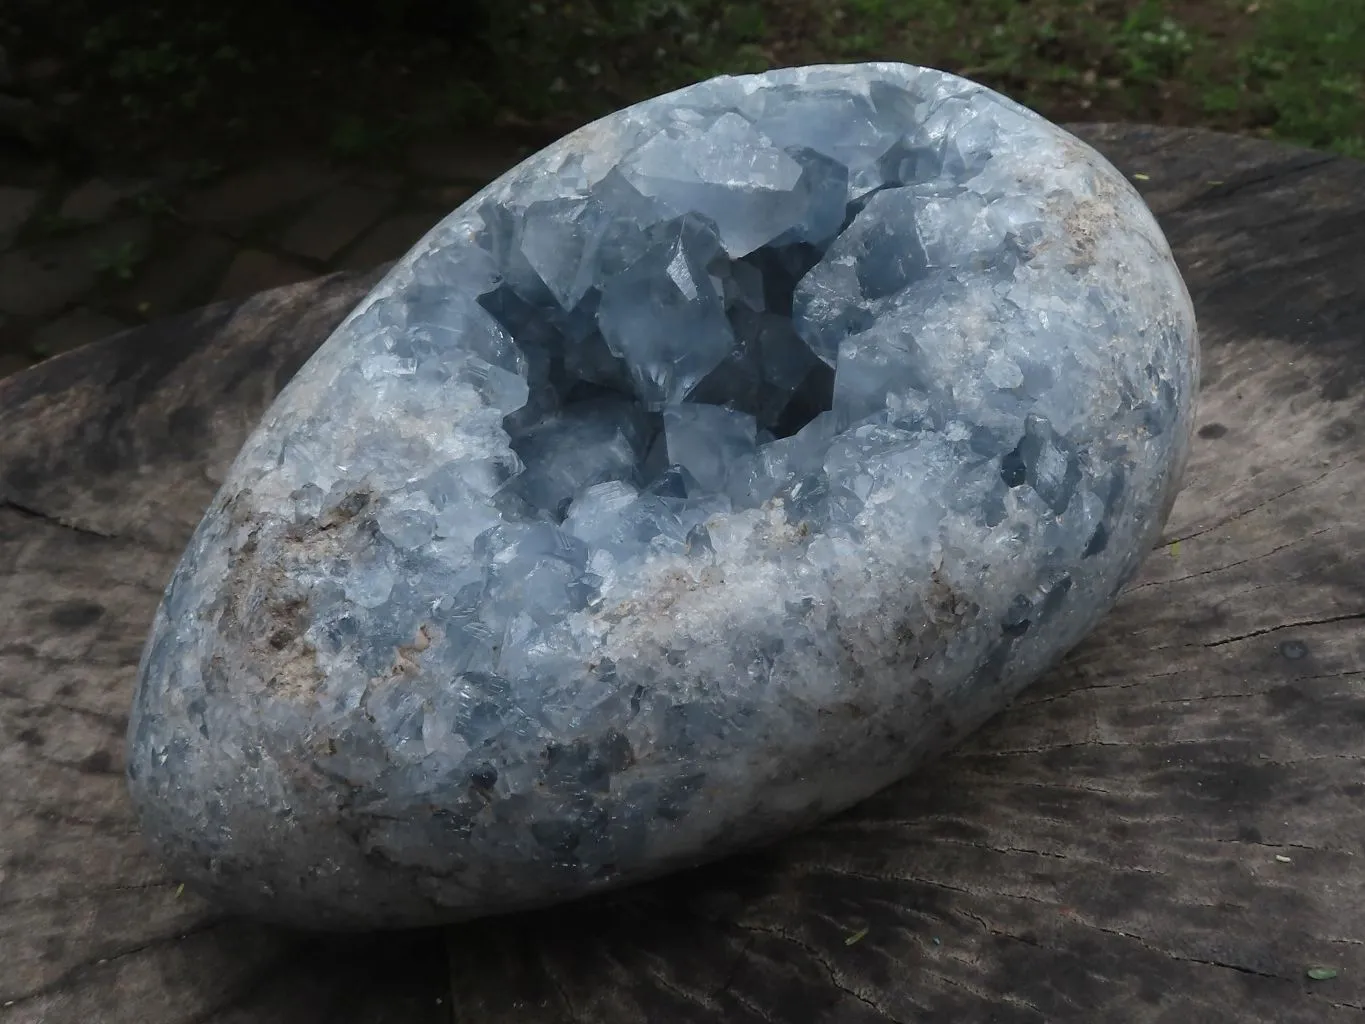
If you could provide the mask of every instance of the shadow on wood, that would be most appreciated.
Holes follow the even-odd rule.
[[[1170,237],[1195,299],[1204,336],[1204,385],[1197,445],[1164,541],[1099,630],[1006,712],[942,762],[821,828],[771,849],[595,902],[448,930],[345,940],[297,935],[221,917],[166,878],[142,847],[122,788],[122,743],[136,662],[162,586],[231,457],[274,394],[378,276],[327,278],[118,336],[0,383],[0,878],[0,1022],[19,1024],[398,1022],[775,1022],[1239,1021],[1284,1024],[1360,1021],[1365,1013],[1365,581],[1355,560],[1365,540],[1365,165],[1202,132],[1091,125],[1077,130],[1137,180]]]

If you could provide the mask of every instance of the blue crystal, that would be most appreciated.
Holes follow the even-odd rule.
[[[901,64],[792,69],[708,82],[617,112],[529,158],[442,221],[373,290],[285,389],[242,450],[171,580],[144,655],[130,728],[129,779],[144,829],[175,875],[241,911],[304,926],[373,927],[431,924],[564,900],[660,874],[787,834],[872,794],[990,716],[1088,632],[1136,570],[1168,510],[1188,449],[1199,360],[1194,315],[1165,239],[1135,190],[1095,151],[1012,101],[957,77]]]
[[[757,453],[757,425],[754,416],[716,405],[684,403],[665,408],[663,416],[668,462],[687,471],[700,489],[708,493],[726,493],[730,469],[739,464],[740,459]]]

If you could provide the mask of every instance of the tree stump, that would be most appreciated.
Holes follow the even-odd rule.
[[[1365,1020],[1365,581],[1356,559],[1365,537],[1365,164],[1201,131],[1091,125],[1077,129],[1138,183],[1167,231],[1195,299],[1204,339],[1204,383],[1196,447],[1165,538],[1102,626],[1053,672],[949,757],[829,824],[767,850],[589,903],[440,931],[348,938],[299,934],[226,917],[179,887],[144,850],[125,796],[122,763],[127,706],[143,640],[165,581],[233,455],[274,394],[380,275],[334,276],[119,335],[0,382],[0,1015],[3,1024],[432,1024],[1017,1022],[1074,1021],[1317,1024]]]

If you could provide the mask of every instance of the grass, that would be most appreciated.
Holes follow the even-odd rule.
[[[1228,104],[1235,110],[1252,106],[1264,111],[1273,130],[1282,138],[1315,147],[1333,149],[1365,160],[1365,5],[1358,0],[1279,0],[1259,13],[1253,43],[1240,52],[1236,78],[1206,94],[1206,105],[1215,111]]]
[[[27,17],[0,12],[0,42],[16,64],[53,57],[64,71],[52,91],[68,96],[64,109],[73,130],[104,160],[144,161],[150,154],[192,156],[208,165],[235,161],[257,150],[303,145],[349,161],[388,161],[405,143],[503,126],[532,125],[551,133],[638,99],[718,73],[752,71],[778,65],[872,59],[901,60],[955,71],[999,89],[1055,120],[1132,120],[1252,133],[1365,157],[1365,0],[546,0],[502,5],[485,0],[486,22],[437,33],[404,21],[424,0],[392,3],[345,0],[351,23],[317,0],[222,5],[214,0],[152,0],[111,10],[95,0],[26,0]],[[434,8],[469,10],[473,0],[425,0]]]
[[[787,41],[775,33],[780,63],[792,63],[828,55],[843,59],[885,58],[932,65],[963,74],[997,88],[1056,119],[1122,119],[1204,126],[1265,136],[1360,156],[1365,123],[1365,3],[1360,0],[909,0],[834,0],[821,6],[802,35]]]
[[[589,114],[708,75],[803,63],[876,59],[908,61],[954,71],[1001,90],[1057,120],[1139,120],[1154,123],[1197,125],[1262,135],[1360,157],[1365,150],[1365,0],[737,0],[724,4],[634,1],[635,19],[598,24],[587,16],[558,15],[530,4],[503,46],[501,64],[519,66],[516,82],[503,81],[495,93],[508,105],[530,113],[573,95]],[[601,62],[580,55],[606,51],[629,54],[613,78],[605,78]],[[561,41],[561,55],[518,47],[527,38]],[[608,13],[620,2],[595,7]]]

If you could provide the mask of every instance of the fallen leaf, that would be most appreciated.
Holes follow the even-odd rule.
[[[1150,181],[1150,176],[1144,173],[1135,173],[1131,176],[1136,180],[1141,181]]]
[[[1318,966],[1309,968],[1306,972],[1308,978],[1315,981],[1319,981],[1332,980],[1338,977],[1339,972],[1336,968]]]
[[[864,927],[845,939],[845,946],[852,946],[866,937],[869,932],[869,927]]]

